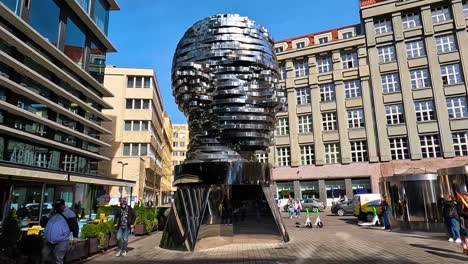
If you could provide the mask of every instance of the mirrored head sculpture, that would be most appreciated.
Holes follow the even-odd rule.
[[[172,70],[172,84],[173,94],[180,109],[187,116],[190,133],[190,143],[186,161],[174,168],[174,185],[177,187],[160,246],[164,248],[190,251],[247,240],[251,243],[255,239],[262,243],[271,239],[289,241],[288,235],[276,206],[270,186],[271,171],[268,164],[257,162],[254,155],[255,151],[267,151],[275,124],[275,115],[281,108],[285,99],[284,93],[278,84],[278,67],[273,48],[274,43],[268,31],[248,18],[238,15],[224,14],[209,17],[198,22],[188,29],[178,44],[174,56]]]

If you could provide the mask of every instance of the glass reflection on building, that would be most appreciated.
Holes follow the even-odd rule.
[[[84,68],[84,64],[85,48],[86,36],[84,32],[78,24],[76,18],[69,16],[66,23],[66,28],[64,48],[64,53],[73,61],[81,67]]]
[[[93,19],[98,27],[100,28],[103,33],[107,35],[108,31],[109,10],[109,6],[107,2],[103,0],[95,0]]]
[[[277,187],[277,194],[279,199],[283,199],[291,197],[294,198],[294,186],[293,182],[278,182],[276,183]]]
[[[319,190],[319,186],[318,181],[309,181],[307,182],[301,182],[301,187],[302,199],[313,199],[311,198],[319,199],[320,195]]]
[[[43,0],[41,1],[30,1],[30,7],[29,24],[45,38],[55,46],[57,45],[58,38],[59,34],[60,9],[55,0]]]
[[[22,1],[23,0],[0,0],[0,2],[2,2],[3,3],[15,13],[18,15],[19,15],[21,11]]]
[[[345,180],[327,180],[325,181],[325,185],[327,196],[327,206],[331,206],[333,202],[335,202],[346,195]]]

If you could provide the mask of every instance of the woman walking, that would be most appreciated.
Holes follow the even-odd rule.
[[[301,210],[302,210],[302,206],[301,201],[297,198],[296,197],[295,204],[296,218],[300,218]]]

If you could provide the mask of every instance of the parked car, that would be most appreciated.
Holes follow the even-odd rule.
[[[321,211],[325,210],[326,206],[326,204],[317,199],[311,198],[309,199],[305,199],[301,201],[302,207],[302,211],[305,211],[307,207],[311,213],[315,208],[317,208]]]
[[[348,200],[346,201],[344,200],[337,203],[331,207],[331,212],[340,216],[342,216],[346,214],[353,214],[354,208],[354,200]]]

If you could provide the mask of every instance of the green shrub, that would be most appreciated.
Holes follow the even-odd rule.
[[[97,212],[97,214],[98,218],[100,214],[105,214],[107,216],[111,215],[115,215],[117,211],[120,207],[115,205],[110,206],[98,205]]]
[[[99,232],[99,228],[98,225],[92,224],[87,224],[82,227],[80,238],[85,239],[91,238],[95,238],[97,237]]]
[[[27,236],[23,236],[19,244],[19,247],[21,251],[21,254],[28,256],[33,256],[40,257],[42,253],[42,250],[44,246],[44,236],[42,235],[25,235]]]
[[[2,232],[0,235],[0,251],[4,251],[7,256],[12,256],[15,254],[16,248],[17,243],[21,235],[21,230],[19,225],[19,221],[15,209],[11,209],[9,213],[5,219],[2,226]]]

